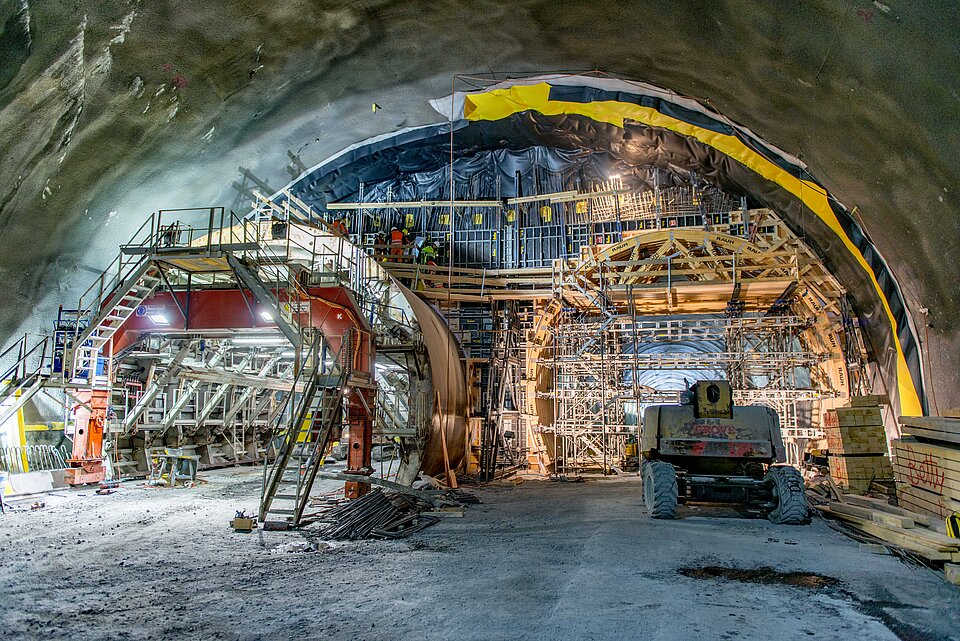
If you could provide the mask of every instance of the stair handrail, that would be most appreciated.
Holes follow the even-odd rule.
[[[21,378],[16,375],[16,371],[21,368],[23,362],[25,347],[28,335],[24,334],[0,353],[0,362],[4,362],[11,354],[15,349],[18,353],[13,365],[0,376],[0,384],[8,380],[15,381]]]
[[[81,329],[80,320],[88,315],[91,321],[102,308],[105,301],[116,294],[116,290],[142,262],[150,259],[148,250],[154,248],[158,232],[155,225],[156,213],[146,219],[125,244],[121,245],[121,249],[113,260],[79,298],[76,313],[77,323],[73,330],[72,345],[69,352],[74,353],[80,336],[86,328]],[[108,276],[116,268],[116,275]],[[91,296],[95,291],[95,296]]]
[[[321,348],[326,341],[325,335],[318,332],[311,343],[307,352],[314,364],[309,368],[301,368],[294,378],[290,390],[284,398],[281,405],[289,405],[290,411],[285,428],[281,425],[284,421],[284,413],[280,411],[275,422],[275,433],[281,436],[281,446],[277,449],[277,454],[271,464],[265,458],[261,492],[260,518],[263,519],[280,482],[289,453],[289,449],[295,441],[302,427],[316,389],[318,375],[324,366],[323,352]],[[298,384],[302,381],[307,381],[299,402],[295,404]],[[335,367],[340,363],[339,350],[333,355],[333,366]],[[342,377],[344,368],[340,368]]]
[[[99,276],[80,297],[77,305],[78,315],[99,309],[105,299],[110,297],[114,291],[144,259],[146,254],[138,250],[150,249],[153,245],[156,238],[155,223],[156,214],[151,214],[131,237],[129,241],[121,246],[121,250],[106,268],[101,272]],[[97,292],[96,297],[85,305],[84,301],[89,297],[92,292]],[[150,230],[141,240],[137,240],[146,229]],[[116,273],[109,279],[109,274],[116,267]]]
[[[33,347],[26,349],[28,335],[26,334],[0,354],[0,359],[8,355],[15,347],[21,351],[17,361],[0,376],[0,384],[8,380],[18,383],[30,380],[42,374],[43,369],[48,359],[47,348],[50,340],[50,336],[43,336]],[[29,358],[35,354],[40,349],[40,355],[36,367],[31,369],[28,365]]]

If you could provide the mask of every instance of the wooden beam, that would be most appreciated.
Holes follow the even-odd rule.
[[[458,207],[489,208],[502,208],[502,201],[492,200],[454,201],[430,200],[432,201],[407,201],[385,202],[351,202],[327,203],[326,210],[381,209],[441,208],[453,206]]]

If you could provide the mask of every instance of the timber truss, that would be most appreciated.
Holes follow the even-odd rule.
[[[643,383],[681,371],[691,378],[722,377],[735,383],[737,403],[769,405],[778,412],[791,460],[797,461],[807,440],[821,437],[820,415],[863,388],[862,366],[866,354],[842,287],[813,252],[769,209],[739,209],[719,215],[703,214],[697,226],[658,226],[623,233],[623,240],[584,246],[578,258],[556,260],[549,269],[497,270],[386,263],[391,272],[408,281],[422,297],[437,301],[455,327],[466,309],[489,305],[493,317],[513,319],[463,333],[470,364],[477,370],[475,411],[483,416],[478,461],[486,477],[492,468],[526,464],[543,472],[615,471],[624,467],[644,404],[678,402],[682,383],[666,388]],[[657,203],[647,200],[633,202],[635,211],[618,213],[657,223]],[[694,213],[701,205],[692,198],[687,207]],[[614,185],[608,201],[616,209]]]

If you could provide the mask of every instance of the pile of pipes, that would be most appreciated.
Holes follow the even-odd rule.
[[[327,508],[316,515],[312,520],[319,527],[311,528],[313,534],[321,539],[340,540],[355,540],[372,538],[381,539],[400,539],[422,530],[439,522],[440,518],[420,513],[432,509],[431,504],[412,496],[396,493],[387,494],[379,487],[360,498],[344,502],[329,502]]]

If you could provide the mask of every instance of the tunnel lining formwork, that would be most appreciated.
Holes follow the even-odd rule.
[[[866,342],[881,371],[886,391],[903,414],[923,414],[925,400],[918,340],[898,283],[886,263],[849,211],[814,178],[800,160],[780,150],[700,102],[648,85],[603,77],[551,76],[500,83],[432,101],[450,122],[390,134],[357,144],[304,173],[289,186],[293,193],[321,210],[331,203],[357,199],[361,189],[415,170],[434,170],[439,190],[450,182],[450,172],[443,173],[452,156],[455,188],[461,178],[456,165],[484,150],[517,152],[542,146],[566,157],[602,159],[600,165],[607,174],[633,167],[657,167],[660,171],[692,175],[723,191],[749,197],[751,206],[769,206],[817,251],[848,290],[863,326]],[[509,169],[498,183],[498,197],[518,196]],[[438,232],[450,231],[450,220],[439,219]],[[521,174],[530,174],[528,165]]]

